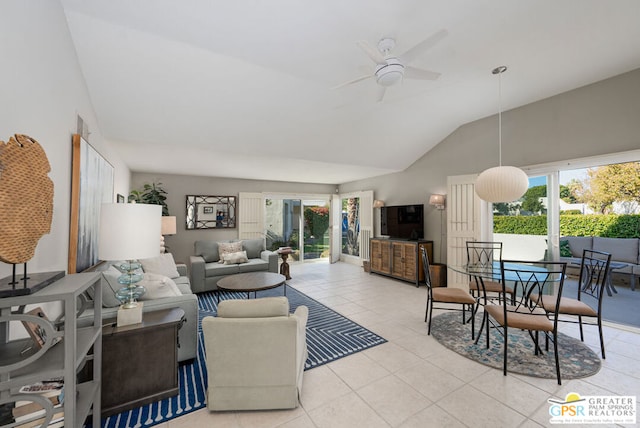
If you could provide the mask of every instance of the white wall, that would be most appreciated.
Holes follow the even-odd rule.
[[[640,149],[640,69],[502,113],[503,115],[503,165],[526,166],[635,150]],[[498,129],[497,116],[493,115],[461,126],[403,172],[347,183],[340,185],[340,193],[361,189],[373,189],[375,198],[384,200],[387,205],[425,203],[425,239],[434,240],[435,261],[446,262],[446,256],[439,255],[440,228],[438,211],[427,204],[431,193],[446,193],[446,177],[450,176],[479,173],[489,167],[498,166]],[[377,213],[375,234],[379,234],[379,213]]]
[[[50,235],[46,235],[39,241],[34,258],[28,262],[28,272],[42,272],[67,269],[70,208],[71,159],[71,135],[76,132],[76,118],[79,114],[88,124],[91,133],[89,141],[115,168],[115,193],[128,194],[130,174],[128,169],[102,137],[69,33],[65,16],[58,0],[3,0],[0,4],[0,14],[3,18],[0,27],[0,56],[2,63],[0,70],[0,140],[7,141],[11,135],[18,133],[26,134],[36,139],[46,152],[51,168],[49,175],[54,184],[54,209]],[[11,265],[0,263],[0,278],[11,274]]]

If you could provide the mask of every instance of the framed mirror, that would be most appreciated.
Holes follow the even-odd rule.
[[[236,214],[237,200],[235,196],[216,196],[194,195],[186,195],[186,230],[204,229],[225,228],[236,228]]]

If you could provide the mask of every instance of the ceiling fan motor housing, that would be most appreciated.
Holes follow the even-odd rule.
[[[386,64],[379,65],[376,67],[375,74],[378,85],[379,84],[382,86],[387,87],[391,86],[399,82],[403,79],[404,71],[405,67],[396,57],[390,57],[386,59]]]

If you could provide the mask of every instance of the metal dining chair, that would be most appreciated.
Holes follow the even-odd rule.
[[[480,269],[490,269],[494,262],[500,262],[502,258],[502,242],[486,241],[466,241],[467,259],[467,263],[475,265]],[[479,304],[481,300],[487,305],[488,295],[498,295],[498,299],[504,299],[507,293],[511,298],[512,302],[514,301],[514,290],[510,287],[503,287],[500,282],[476,276],[471,276],[469,284],[469,290],[471,294],[477,297]]]
[[[532,295],[531,299],[536,302],[540,302],[546,311],[553,316],[557,314],[562,317],[557,321],[575,323],[579,323],[580,338],[584,343],[583,324],[598,326],[602,359],[605,359],[605,351],[602,326],[602,303],[610,271],[611,253],[585,249],[582,256],[577,291],[577,299],[562,295],[558,302],[557,296],[541,295]],[[591,322],[583,322],[583,318],[591,319]],[[586,302],[590,301],[591,305]]]
[[[548,343],[549,338],[553,342],[557,379],[559,385],[561,385],[561,378],[558,347],[558,314],[559,302],[563,287],[566,270],[566,262],[531,262],[502,260],[500,264],[503,290],[506,294],[506,284],[508,280],[517,282],[522,288],[522,294],[516,293],[512,302],[503,301],[499,302],[494,301],[484,306],[484,322],[486,329],[487,350],[490,346],[490,322],[494,327],[502,329],[503,347],[503,375],[507,375],[509,340],[509,328],[527,330],[533,341],[536,355],[542,351],[539,345],[539,332],[543,333]],[[532,295],[542,296],[553,295],[556,303],[551,319],[548,315],[548,310],[543,305],[542,300],[530,299]]]
[[[474,308],[477,300],[465,290],[459,288],[437,287],[432,286],[430,273],[429,262],[425,248],[420,246],[421,255],[423,263],[424,273],[424,279],[428,292],[425,317],[425,322],[428,322],[428,336],[431,332],[431,328],[432,316],[434,308],[434,303],[440,303],[444,305],[434,309],[451,310],[462,310],[462,323],[466,324],[466,312],[467,307],[471,313],[471,325],[472,339],[475,339],[474,320]],[[459,304],[463,308],[452,308],[450,304]]]

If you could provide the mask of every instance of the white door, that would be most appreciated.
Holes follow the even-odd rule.
[[[265,216],[263,195],[260,193],[255,193],[239,192],[238,225],[238,235],[239,239],[246,239],[265,238],[265,231],[264,220]]]
[[[449,266],[462,266],[467,262],[466,247],[466,242],[473,240],[490,240],[491,225],[485,224],[491,217],[486,214],[492,206],[481,199],[475,194],[475,182],[477,175],[467,175],[463,176],[451,176],[447,178],[448,196],[447,225],[447,262]],[[448,286],[468,289],[468,276],[448,269]]]

